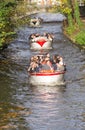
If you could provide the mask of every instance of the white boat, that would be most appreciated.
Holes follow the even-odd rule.
[[[40,18],[32,18],[30,21],[30,27],[41,27],[41,24],[43,20]]]
[[[65,71],[56,71],[58,72],[53,72],[49,73],[51,72],[45,73],[41,73],[43,72],[35,73],[37,72],[33,73],[30,73],[29,81],[30,83],[31,84],[35,86],[39,85],[40,86],[44,85],[45,86],[50,86],[61,85],[65,85],[64,77]]]
[[[52,40],[50,40],[43,36],[39,36],[41,37],[36,38],[32,41],[31,39],[30,42],[30,49],[37,50],[41,50],[52,49]]]

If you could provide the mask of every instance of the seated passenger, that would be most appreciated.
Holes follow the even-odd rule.
[[[50,34],[49,33],[47,37],[49,41],[52,41],[53,40]]]
[[[42,61],[41,66],[41,70],[47,70],[53,72],[54,70],[51,62],[49,58],[46,58]]]
[[[39,72],[40,67],[39,66],[38,60],[38,56],[33,56],[32,58],[31,56],[30,62],[30,66],[28,68],[28,72],[34,73],[32,72]]]
[[[65,71],[65,64],[62,57],[61,56],[57,56],[58,62],[57,64],[56,62],[57,66],[57,70]]]
[[[28,72],[32,73],[37,72],[39,72],[39,68],[40,69],[38,64],[35,62],[34,62],[29,66],[28,71]]]

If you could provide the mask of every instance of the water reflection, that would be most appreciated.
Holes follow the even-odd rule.
[[[11,103],[4,102],[0,102],[0,129],[7,129],[12,130],[10,129],[14,129],[18,130],[16,129],[21,127],[21,129],[26,128],[25,125],[22,125],[22,121],[24,123],[25,122],[24,117],[25,116],[26,116],[30,114],[30,109],[25,109],[24,107],[17,105],[19,106],[16,105],[15,107],[15,104]]]
[[[55,116],[58,116],[60,113],[60,104],[64,103],[63,102],[63,96],[66,91],[66,86],[54,86],[56,87],[52,86],[54,87],[44,86],[34,86],[36,87],[31,86],[31,89],[30,87],[32,94],[32,96],[30,100],[32,103],[32,107],[31,105],[32,110],[32,114],[27,118],[27,121],[29,121],[30,127],[37,130],[38,128],[39,130],[39,128],[44,130],[45,129],[49,129],[51,124],[49,123],[53,123],[51,121],[57,122],[56,121],[57,117]],[[37,127],[36,125],[37,123]]]
[[[66,86],[31,86],[31,89],[33,93],[34,95],[34,93],[39,94],[41,99],[43,99],[44,102],[45,99],[49,100],[51,96],[51,100],[53,97],[54,99],[57,93],[58,94],[60,93],[58,92],[63,93],[66,91]],[[58,96],[59,95],[57,95],[57,96]]]

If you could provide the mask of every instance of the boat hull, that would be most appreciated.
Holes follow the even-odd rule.
[[[30,84],[35,85],[33,86],[38,85],[50,86],[61,85],[65,85],[64,77],[64,73],[66,72],[56,72],[54,73],[31,73],[29,79]]]
[[[30,45],[30,49],[37,50],[41,50],[44,49],[42,50],[46,49],[44,50],[48,49],[52,49],[52,42],[48,41],[47,41],[42,45],[44,46],[42,46],[36,42],[31,42]]]

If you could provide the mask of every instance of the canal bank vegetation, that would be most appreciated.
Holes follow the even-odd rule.
[[[69,1],[71,2],[68,2],[70,6],[69,9],[68,8],[67,11],[65,7],[62,11],[67,17],[67,22],[64,26],[64,34],[66,34],[73,42],[74,43],[84,48],[85,46],[85,25],[80,16],[79,6],[77,1],[72,1],[74,2]]]
[[[12,19],[12,17],[14,13],[14,9],[16,5],[17,4],[13,1],[11,2],[10,0],[9,2],[6,0],[2,1],[4,0],[1,0],[0,3],[0,49],[1,49],[7,46],[8,42],[9,44],[10,42],[13,38],[15,34],[14,29],[14,25]]]
[[[31,5],[26,2],[23,0],[0,0],[0,50],[2,50],[8,46],[15,38],[17,36],[16,34],[16,30],[15,32],[16,28],[17,28],[22,25],[25,25],[27,22],[27,24],[29,23],[29,19],[28,14],[25,13],[29,13],[29,14],[33,12],[35,8],[36,10],[37,8],[35,4],[31,4]]]
[[[78,4],[77,0],[62,0],[61,4],[57,6],[56,5],[49,9],[49,11],[54,13],[55,12],[60,12],[65,15],[67,19],[63,21],[63,26],[64,24],[63,28],[64,34],[70,39],[72,39],[70,40],[74,42],[73,43],[77,44],[82,47],[85,48],[85,22],[83,22],[80,16],[79,6],[79,2]],[[84,1],[85,3],[85,0],[83,0]]]

